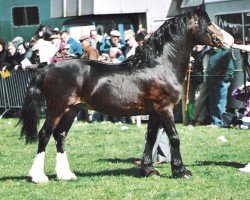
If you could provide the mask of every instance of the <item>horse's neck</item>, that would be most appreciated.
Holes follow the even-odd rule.
[[[188,38],[184,38],[183,40],[174,41],[174,40],[164,45],[162,57],[164,57],[164,59],[160,59],[165,61],[165,63],[162,63],[163,65],[170,66],[170,67],[175,73],[177,77],[178,82],[181,84],[183,83],[185,76],[188,64],[189,64],[190,56],[193,46]]]

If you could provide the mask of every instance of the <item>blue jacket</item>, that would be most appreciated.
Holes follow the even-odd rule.
[[[110,48],[113,47],[117,47],[115,46],[113,45],[111,41],[111,40],[106,38],[105,40],[104,38],[104,40],[100,46],[100,50],[99,48],[100,53],[108,53]],[[125,44],[120,41],[118,44],[118,46],[117,46],[124,54],[125,50]]]
[[[83,55],[83,50],[80,43],[75,40],[74,39],[70,37],[67,42],[67,44],[71,45],[70,46],[69,51],[70,54],[75,56],[80,57]]]
[[[126,59],[124,55],[125,49],[125,44],[120,41],[117,46],[114,46],[111,41],[111,40],[106,38],[105,40],[104,38],[104,40],[100,46],[99,50],[101,54],[103,53],[107,53],[107,54],[109,53],[109,49],[112,47],[116,47],[120,49],[121,50],[123,54],[117,59],[120,61],[125,61]]]

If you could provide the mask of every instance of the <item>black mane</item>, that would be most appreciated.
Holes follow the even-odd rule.
[[[124,62],[129,62],[129,63],[128,67],[135,68],[147,68],[145,67],[153,68],[158,64],[159,64],[156,59],[157,57],[162,55],[163,51],[163,48],[166,43],[170,43],[172,40],[176,44],[180,43],[180,45],[183,45],[179,42],[183,35],[187,34],[188,28],[187,23],[190,19],[194,18],[193,17],[195,13],[199,18],[204,18],[206,22],[209,22],[210,20],[206,12],[202,10],[199,9],[195,10],[195,11],[179,15],[173,18],[166,20],[163,25],[162,25],[151,35],[147,41],[145,41],[144,45],[140,47],[137,47],[135,55],[129,58]]]

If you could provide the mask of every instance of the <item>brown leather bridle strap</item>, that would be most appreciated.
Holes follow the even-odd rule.
[[[220,35],[222,35],[221,31],[221,27],[219,30],[215,28],[214,28],[215,30],[215,32],[211,26],[212,26],[214,27],[212,23],[211,21],[210,24],[207,29],[207,31],[211,36],[213,41],[217,43],[218,45],[222,46],[223,44],[223,40],[218,37]]]

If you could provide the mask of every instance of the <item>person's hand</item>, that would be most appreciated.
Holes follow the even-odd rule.
[[[190,62],[193,62],[195,60],[191,55],[190,60]]]
[[[16,70],[20,69],[19,68],[19,65],[15,65],[14,68]]]
[[[2,69],[2,71],[5,71],[7,67],[5,65]]]
[[[243,90],[243,89],[245,86],[244,84],[240,86],[239,89],[242,90]],[[250,87],[250,82],[246,82],[246,86],[246,87]]]
[[[250,53],[250,45],[243,45],[233,44],[233,48],[235,48],[239,49],[243,51],[245,51],[249,53]]]
[[[24,70],[26,69],[26,66],[25,65],[21,65],[21,69]]]

